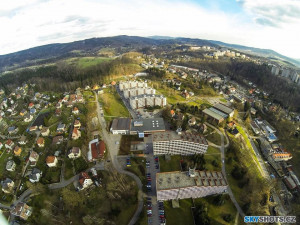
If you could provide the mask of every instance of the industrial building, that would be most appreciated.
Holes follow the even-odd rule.
[[[208,147],[208,143],[204,137],[197,134],[188,133],[186,132],[178,133],[171,131],[167,131],[169,132],[159,132],[152,135],[153,147],[153,151],[154,155],[185,155],[202,154],[206,153]]]
[[[213,106],[214,107],[208,108],[203,110],[202,113],[208,117],[208,121],[218,124],[225,120],[225,119],[229,117],[233,117],[234,113],[234,109],[231,108],[223,104],[219,103]]]
[[[184,172],[178,171],[173,172],[157,173],[156,176],[156,180],[157,200],[165,201],[168,200],[174,200],[190,198],[198,198],[208,196],[208,195],[219,194],[226,192],[228,185],[222,173],[214,171],[198,171],[194,169],[190,169],[188,172]]]

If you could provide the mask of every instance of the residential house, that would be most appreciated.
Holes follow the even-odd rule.
[[[9,160],[6,164],[6,170],[8,171],[12,171],[10,172],[15,171],[16,164],[13,160]]]
[[[15,146],[14,151],[15,156],[20,156],[22,152],[22,148],[18,146]]]
[[[8,139],[5,144],[5,148],[12,150],[14,145],[14,142],[10,139]]]
[[[174,110],[170,110],[171,117],[174,117],[176,115]]]
[[[20,116],[23,116],[27,114],[27,111],[24,109],[22,109],[20,113]]]
[[[81,151],[79,147],[74,147],[70,149],[68,155],[69,158],[71,159],[75,159],[80,157],[81,155]]]
[[[184,91],[183,90],[182,95],[183,97],[187,99],[190,98],[190,94],[188,92]]]
[[[77,115],[78,113],[79,115],[79,109],[76,107],[74,107],[72,111],[72,113]]]
[[[8,128],[8,132],[11,136],[11,134],[16,134],[18,131],[18,127],[12,126]]]
[[[13,192],[14,185],[14,181],[13,181],[9,178],[4,179],[6,180],[1,181],[2,191],[5,193],[9,194]]]
[[[65,124],[61,123],[59,123],[56,131],[59,133],[61,133],[65,132],[66,126]]]
[[[15,216],[17,216],[24,220],[27,220],[28,218],[32,213],[32,208],[25,203],[21,202],[20,202],[11,210],[11,214]]]
[[[38,130],[38,126],[31,126],[29,129],[30,132],[34,132]]]
[[[31,114],[27,114],[26,116],[25,114],[24,121],[24,122],[28,122],[32,121],[33,117]]]
[[[106,149],[104,141],[100,141],[97,139],[95,139],[89,142],[89,150],[87,155],[88,161],[95,161],[104,157],[104,156]]]
[[[41,135],[44,136],[42,137],[49,136],[50,132],[50,129],[47,127],[43,127],[41,131]]]
[[[81,124],[79,120],[75,120],[74,123],[74,128],[80,129],[81,128]]]
[[[57,108],[55,112],[56,117],[57,116],[60,116],[62,112],[63,111],[59,108]]]
[[[30,102],[28,106],[29,110],[30,109],[34,107],[34,103]]]
[[[35,166],[36,165],[39,158],[39,154],[37,152],[33,151],[31,151],[29,158],[30,166]]]
[[[196,119],[197,118],[193,117],[191,119],[190,118],[188,122],[189,126],[194,126],[196,123]]]
[[[63,142],[63,136],[55,136],[53,139],[52,143],[55,144],[59,145],[60,144]]]
[[[72,134],[72,139],[75,140],[76,140],[81,137],[81,133],[80,130],[79,130],[76,128],[74,128]]]
[[[89,187],[89,186],[93,184],[93,181],[92,180],[86,172],[81,172],[79,175],[79,183],[80,187],[79,185],[80,190],[82,190]]]
[[[233,137],[237,137],[241,135],[240,134],[237,128],[233,128],[229,130],[229,133],[233,135],[235,136]]]
[[[37,140],[37,145],[42,148],[43,146],[44,148],[45,142],[45,141],[43,137],[39,137]]]
[[[46,161],[47,166],[50,167],[56,167],[58,162],[57,157],[55,156],[47,156]]]
[[[22,135],[18,143],[21,145],[23,145],[27,144],[27,137],[24,135]]]
[[[32,170],[30,175],[29,176],[29,181],[32,183],[40,182],[39,181],[42,175],[42,171],[41,171],[37,168],[33,168],[33,170]]]

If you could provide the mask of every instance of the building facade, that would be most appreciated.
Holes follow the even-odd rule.
[[[132,81],[121,81],[119,84],[119,89],[122,91],[127,89],[136,88],[146,88],[148,86],[146,82]]]
[[[157,173],[156,178],[157,200],[165,201],[168,200],[174,200],[190,198],[198,198],[216,194],[220,194],[226,192],[228,185],[221,172],[212,171],[196,171],[193,169],[189,171],[190,172],[185,172],[177,171],[173,172]]]
[[[208,146],[206,139],[202,136],[194,134],[184,132],[180,134],[178,134],[174,132],[158,132],[153,134],[152,138],[153,144],[153,149],[154,155],[185,155],[202,154],[206,153]]]
[[[138,87],[136,88],[132,88],[124,90],[123,91],[124,97],[127,98],[133,97],[141,95],[152,95],[156,94],[156,90],[152,88],[148,87]]]
[[[162,107],[166,106],[167,102],[166,97],[165,97],[161,95],[141,95],[137,96],[129,98],[130,105],[132,108],[133,109],[137,109],[147,107],[151,107],[158,106]]]

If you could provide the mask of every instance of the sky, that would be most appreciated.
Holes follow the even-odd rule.
[[[222,41],[233,44],[239,44],[254,47],[272,49],[280,53],[293,58],[300,59],[300,46],[299,42],[300,32],[300,0],[18,0],[17,0],[1,0],[0,5],[0,55],[51,43],[63,43],[96,37],[103,37],[119,35],[151,36],[155,35],[164,36],[197,38]]]

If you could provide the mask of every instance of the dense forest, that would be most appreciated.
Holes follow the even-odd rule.
[[[102,84],[108,82],[118,76],[131,74],[137,72],[142,69],[134,62],[136,61],[126,56],[124,56],[108,62],[104,62],[87,68],[81,68],[62,62],[56,64],[56,65],[40,67],[33,69],[25,69],[4,75],[5,76],[0,77],[0,86],[7,90],[16,85],[20,85],[25,82],[35,83],[37,90],[56,91],[67,91],[76,89],[78,87],[83,87],[87,85],[92,85],[98,83]]]
[[[257,86],[270,94],[270,98],[280,104],[284,107],[300,112],[300,107],[299,103],[300,95],[300,87],[293,83],[281,77],[271,75],[271,69],[268,65],[264,64],[260,65],[253,62],[243,61],[233,59],[229,61],[214,61],[210,62],[200,61],[191,61],[182,64],[184,65],[202,69],[210,70],[229,76],[233,80],[243,83],[243,80],[246,79],[256,84]]]

